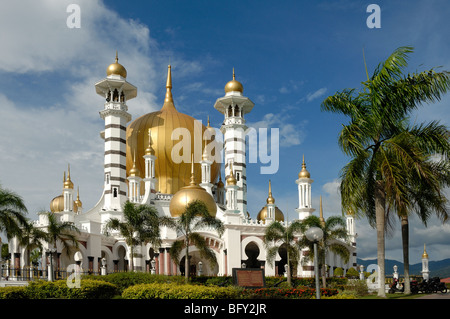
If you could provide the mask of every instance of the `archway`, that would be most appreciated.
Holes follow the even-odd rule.
[[[252,241],[245,246],[245,253],[248,258],[244,262],[246,263],[246,267],[249,268],[260,268],[260,263],[257,258],[260,254],[260,250],[258,246],[255,242]]]

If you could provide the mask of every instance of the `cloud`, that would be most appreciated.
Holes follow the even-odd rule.
[[[321,88],[312,93],[307,94],[306,100],[308,101],[306,102],[310,102],[321,97],[326,93],[327,89],[327,88],[323,87],[325,88]]]

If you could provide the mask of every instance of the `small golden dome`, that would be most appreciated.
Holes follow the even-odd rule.
[[[304,158],[304,154],[303,156],[302,169],[299,173],[298,176],[300,178],[310,178],[310,173],[306,170],[306,166]]]
[[[133,166],[131,170],[129,172],[129,176],[138,177],[140,177],[140,172],[138,168],[136,168],[136,157],[134,154]]]
[[[148,146],[145,150],[145,155],[155,155],[155,151],[152,146],[151,129],[151,128],[148,129],[149,141]]]
[[[196,184],[193,170],[194,166],[193,160],[192,159],[191,172],[191,181],[190,185],[183,187],[178,191],[175,194],[171,199],[169,208],[172,217],[178,217],[182,215],[185,211],[188,204],[196,200],[203,202],[205,204],[208,211],[211,216],[215,217],[217,212],[217,207],[213,197],[203,188],[197,185]]]
[[[127,74],[127,72],[124,66],[118,63],[118,55],[116,50],[116,55],[115,62],[109,65],[106,71],[107,76],[114,74],[115,75],[119,75],[123,77],[124,78],[126,78]]]
[[[273,204],[275,203],[275,199],[272,196],[271,186],[271,182],[269,179],[269,192],[268,197],[266,201],[267,204]]]
[[[64,211],[64,199],[63,195],[59,195],[52,199],[50,203],[50,210],[52,213]]]
[[[422,257],[422,259],[428,259],[429,258],[428,255],[426,251],[426,246],[424,243],[424,251]]]
[[[74,211],[78,211],[79,210],[77,209],[82,207],[82,203],[79,196],[79,188],[78,186],[77,193],[77,198],[74,202]]]
[[[70,163],[68,167],[68,171],[67,180],[65,177],[65,171],[64,174],[64,180],[65,178],[64,184],[64,188],[67,189],[73,189],[74,185],[70,178]]]
[[[264,206],[260,211],[257,216],[257,220],[265,222],[265,219],[266,221],[268,211],[267,206]],[[284,215],[281,210],[277,207],[275,205],[275,220],[281,222],[285,221],[284,220]]]
[[[234,68],[233,69],[233,80],[229,81],[225,86],[225,93],[227,93],[235,91],[243,93],[243,86],[240,82],[235,79],[235,75]]]
[[[219,175],[219,180],[217,184],[217,188],[224,188],[224,184],[222,180],[221,179],[221,175]]]
[[[226,181],[227,185],[236,185],[236,179],[234,175],[232,164],[232,162],[230,162],[230,174],[227,178]]]

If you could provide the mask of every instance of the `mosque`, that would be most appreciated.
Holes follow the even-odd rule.
[[[61,269],[78,261],[82,267],[96,273],[106,267],[107,272],[124,271],[128,269],[131,256],[129,248],[119,233],[105,233],[105,224],[111,218],[123,218],[123,206],[126,201],[154,206],[160,215],[176,218],[182,214],[187,204],[196,199],[203,201],[211,214],[223,222],[225,230],[220,238],[215,230],[205,229],[200,232],[216,255],[217,265],[213,267],[203,259],[194,246],[189,248],[191,272],[198,273],[201,262],[203,275],[231,276],[233,268],[264,268],[266,276],[284,275],[286,262],[286,249],[281,245],[274,263],[266,262],[266,250],[263,240],[266,226],[275,220],[287,225],[282,211],[276,206],[269,180],[267,198],[256,218],[252,219],[247,211],[247,182],[246,167],[246,117],[255,104],[243,94],[243,86],[236,78],[233,69],[233,79],[225,84],[225,95],[216,100],[214,108],[225,116],[219,131],[223,134],[223,143],[217,148],[218,143],[214,138],[217,132],[208,122],[206,126],[192,117],[176,110],[172,94],[172,72],[169,64],[166,83],[166,94],[162,108],[158,111],[143,115],[133,121],[128,111],[127,101],[137,97],[137,88],[128,81],[126,68],[119,63],[116,53],[115,62],[108,66],[105,78],[95,84],[96,93],[104,99],[104,105],[99,114],[106,124],[100,135],[104,144],[104,185],[102,194],[95,207],[85,210],[70,175],[70,167],[64,175],[61,194],[50,201],[50,210],[62,221],[72,222],[82,231],[77,236],[79,243],[78,252],[69,254],[58,244],[54,263]],[[135,248],[133,263],[134,270],[169,275],[180,274],[184,269],[184,261],[176,264],[170,256],[169,250],[173,242],[182,238],[175,230],[161,227],[162,246],[156,247],[147,244]],[[313,182],[304,159],[299,172],[293,179],[298,189],[298,219],[303,219],[315,212],[311,200],[311,186]],[[351,253],[349,262],[345,263],[338,257],[329,253],[326,261],[331,273],[337,266],[346,269],[356,266],[356,235],[353,215],[346,215],[350,241],[346,244]],[[14,238],[9,246],[15,269],[29,264],[25,250]],[[192,135],[201,133],[200,152],[195,139],[191,138],[181,156],[178,148],[180,141],[172,137],[175,131]],[[292,273],[297,276],[314,276],[313,263],[301,262]],[[42,213],[34,223],[36,227],[45,227],[48,223],[46,215]],[[224,171],[217,156],[220,152],[224,157]],[[41,262],[44,270],[49,260],[44,257]]]

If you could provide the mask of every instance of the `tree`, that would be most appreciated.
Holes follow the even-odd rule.
[[[134,253],[134,248],[145,243],[149,243],[154,247],[159,247],[161,243],[159,226],[164,220],[158,216],[158,212],[153,206],[142,204],[137,205],[127,200],[124,205],[123,214],[123,221],[116,218],[110,218],[106,224],[106,233],[108,234],[110,230],[117,230],[124,239],[130,249],[131,259],[130,265],[133,272],[134,270],[134,265],[133,261],[135,252]]]
[[[295,240],[295,234],[300,232],[301,228],[301,223],[297,219],[286,226],[282,225],[279,221],[275,221],[269,224],[265,231],[264,241],[267,251],[267,262],[271,263],[274,261],[279,249],[281,245],[285,245],[287,253],[287,282],[289,287],[292,287],[291,274],[291,267],[296,268],[300,259],[299,249]],[[280,243],[280,246],[275,245],[276,243]]]
[[[205,204],[199,200],[193,200],[186,207],[186,209],[180,217],[174,220],[172,218],[170,227],[173,228],[185,238],[175,241],[169,251],[171,256],[177,264],[180,262],[179,258],[183,247],[185,250],[185,281],[189,282],[189,271],[190,267],[189,252],[190,245],[194,245],[199,251],[201,257],[207,259],[213,267],[217,265],[216,257],[214,252],[208,245],[204,237],[196,232],[205,228],[211,228],[216,230],[221,237],[225,229],[224,228],[223,223],[218,219],[210,215]]]
[[[47,233],[41,229],[34,227],[33,222],[29,222],[23,227],[21,236],[19,239],[19,244],[24,247],[29,261],[31,264],[31,258],[30,253],[34,250],[42,251],[43,244],[47,238]]]
[[[384,283],[385,279],[385,242],[386,214],[389,207],[399,211],[405,211],[410,202],[407,179],[405,172],[414,168],[420,175],[421,154],[416,154],[413,149],[408,148],[411,144],[402,135],[405,131],[405,124],[410,114],[422,104],[438,101],[450,86],[449,71],[437,72],[433,69],[414,74],[403,75],[403,70],[407,65],[408,54],[414,51],[412,47],[399,47],[385,61],[379,64],[370,79],[366,67],[367,81],[362,82],[363,89],[359,92],[354,89],[345,89],[325,99],[321,106],[322,110],[343,114],[350,118],[350,123],[343,126],[338,141],[340,147],[346,155],[351,156],[351,161],[341,170],[341,183],[340,187],[342,207],[344,211],[351,211],[360,216],[366,215],[371,225],[377,228],[377,257],[379,269],[380,288],[378,292],[378,296],[385,297]]]
[[[66,250],[67,255],[69,256],[72,247],[78,248],[78,241],[75,235],[80,233],[80,231],[73,222],[67,222],[69,221],[61,222],[55,215],[55,213],[49,212],[47,214],[48,223],[45,230],[46,234],[46,241],[56,249],[57,247],[57,242],[60,242],[62,246],[62,250]]]
[[[23,201],[22,197],[13,192],[3,188],[0,185],[0,232],[4,232],[8,240],[16,236],[20,237],[22,230],[21,228],[27,224],[27,220],[25,216],[27,213],[27,209]]]
[[[302,233],[305,234],[309,227],[318,227],[322,229],[323,233],[323,237],[318,246],[318,259],[322,269],[322,283],[323,287],[326,287],[326,257],[328,252],[331,252],[338,256],[346,263],[347,263],[350,257],[350,253],[348,239],[348,234],[345,220],[339,216],[330,216],[325,221],[316,216],[312,215],[302,220],[300,227]],[[298,240],[298,245],[301,249],[305,248],[309,248],[309,253],[306,257],[307,260],[314,260],[314,252],[313,243],[308,240],[305,235],[304,235]],[[314,267],[319,267],[319,265],[314,265]]]

